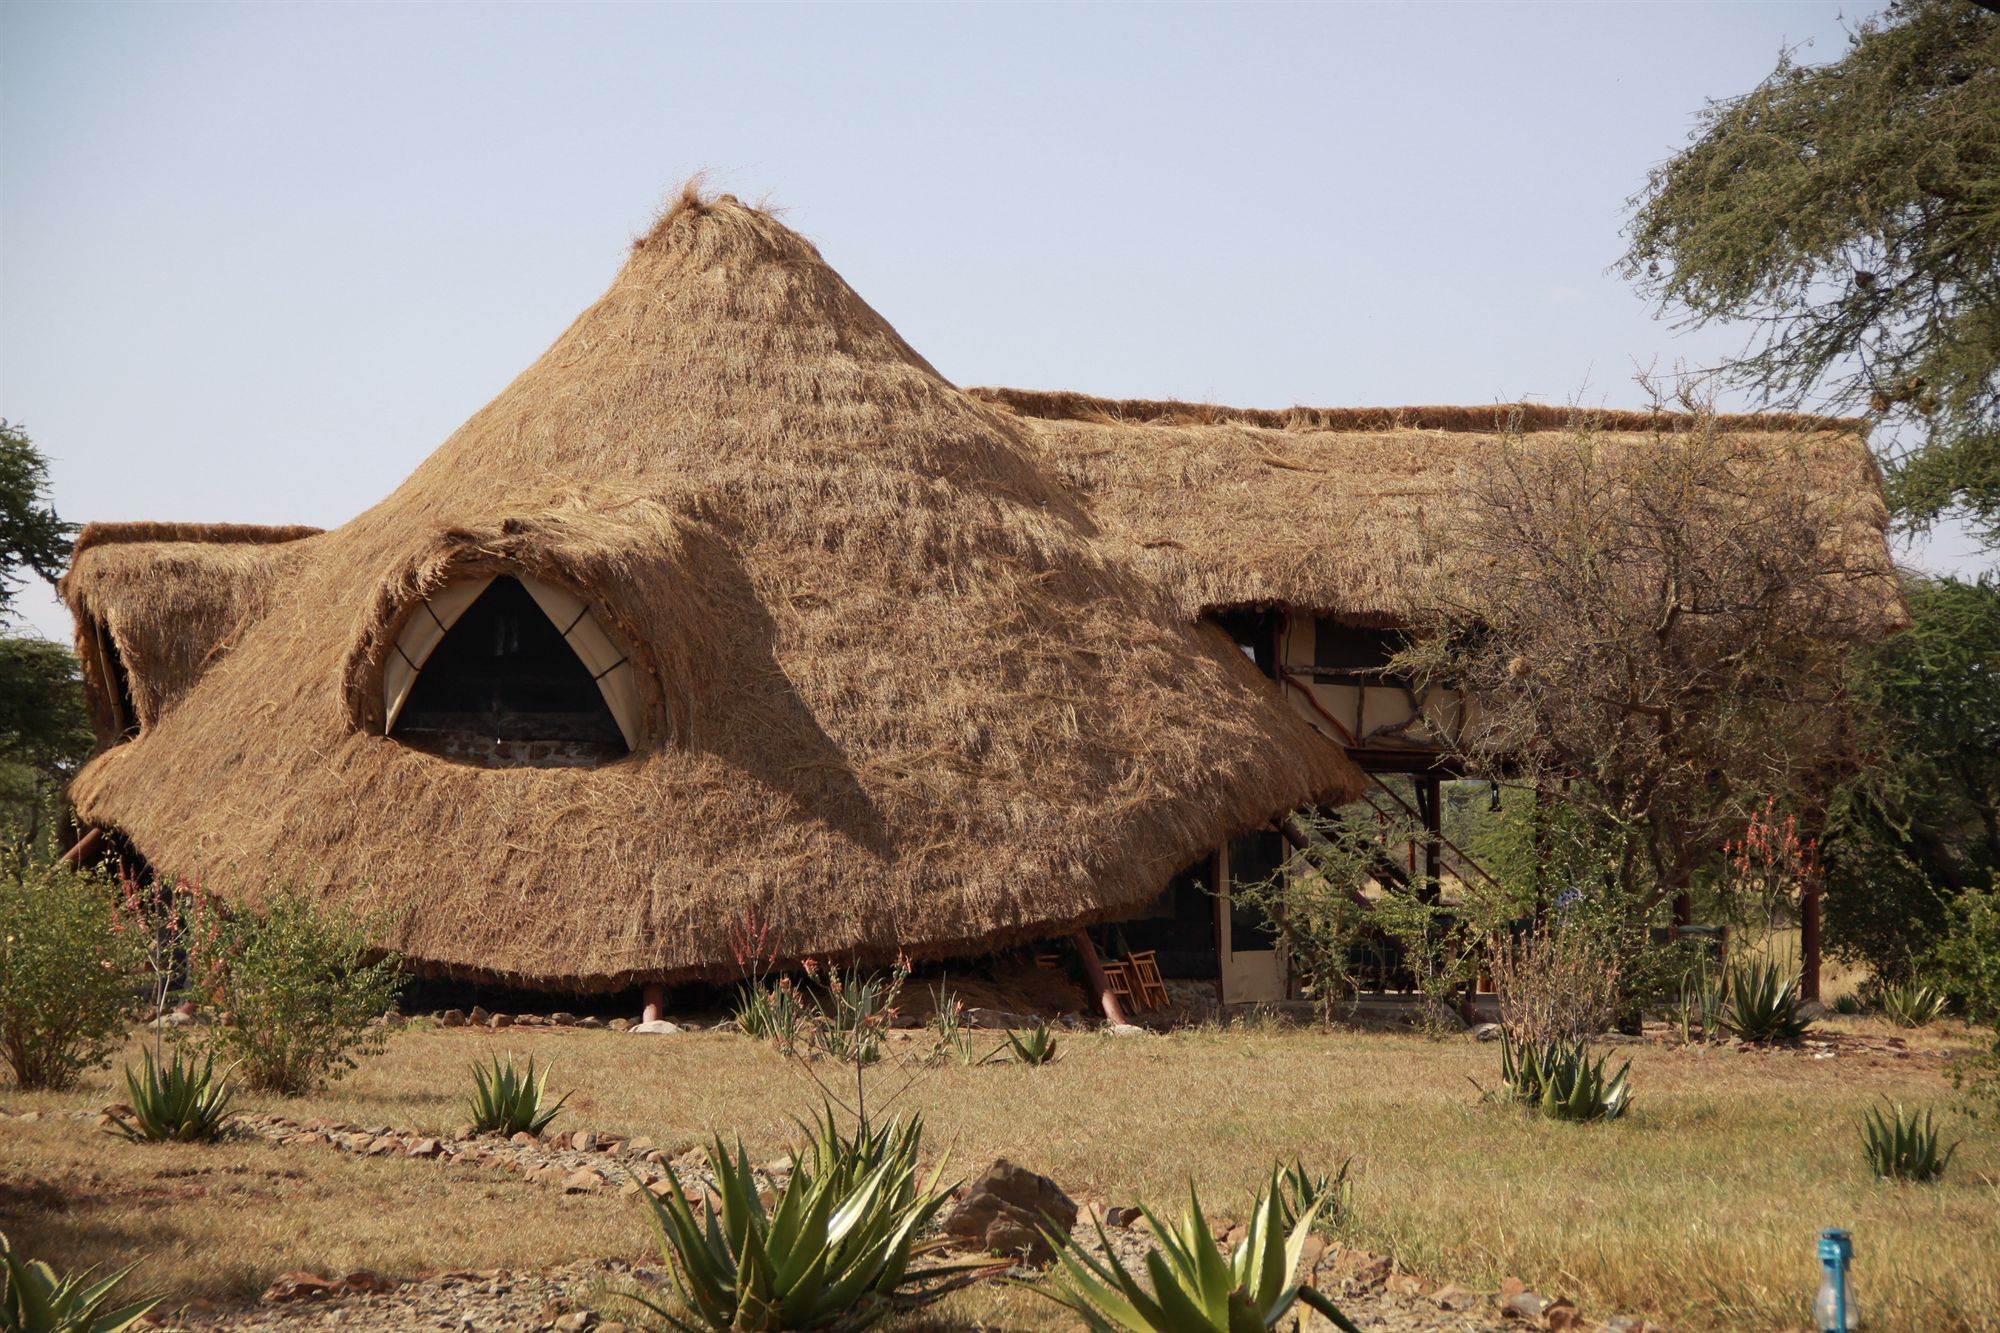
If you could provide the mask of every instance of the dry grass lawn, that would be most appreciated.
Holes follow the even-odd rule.
[[[1389,1252],[1426,1277],[1492,1286],[1511,1273],[1599,1314],[1644,1311],[1693,1330],[1801,1326],[1815,1279],[1813,1236],[1822,1225],[1853,1228],[1869,1325],[1877,1330],[1990,1327],[2000,1292],[2000,1137],[1947,1118],[1966,1141],[1942,1184],[1917,1188],[1876,1183],[1862,1165],[1856,1119],[1880,1098],[1942,1107],[1950,1096],[1936,1059],[1640,1049],[1634,1057],[1635,1111],[1619,1124],[1573,1127],[1481,1102],[1468,1080],[1495,1082],[1494,1047],[1393,1036],[1327,1034],[1254,1028],[1139,1039],[1064,1037],[1064,1058],[1049,1068],[947,1066],[921,1076],[904,1098],[967,1173],[1003,1154],[1051,1175],[1075,1196],[1177,1205],[1191,1176],[1212,1211],[1237,1212],[1277,1156],[1330,1166],[1351,1154],[1359,1186],[1349,1243]],[[539,1266],[596,1255],[641,1256],[648,1238],[638,1206],[612,1198],[566,1198],[503,1173],[242,1143],[213,1148],[132,1146],[70,1121],[0,1121],[0,1224],[25,1251],[67,1264],[143,1260],[135,1282],[180,1298],[247,1299],[282,1269],[370,1267],[389,1274],[456,1267]],[[469,1061],[490,1050],[515,1050],[556,1066],[552,1086],[577,1089],[561,1126],[647,1135],[678,1148],[719,1129],[775,1156],[817,1097],[811,1083],[769,1048],[722,1033],[653,1038],[513,1029],[500,1033],[412,1030],[330,1092],[290,1105],[291,1112],[446,1131],[458,1122]],[[1051,1310],[999,1290],[961,1299],[964,1315],[1053,1327]],[[13,1110],[93,1107],[114,1098],[108,1070],[74,1095],[7,1097]],[[1948,1029],[1912,1036],[1913,1048],[1952,1040]]]

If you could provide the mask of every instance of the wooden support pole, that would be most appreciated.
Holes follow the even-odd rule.
[[[61,863],[71,867],[81,866],[85,861],[97,848],[102,840],[102,832],[100,828],[92,827],[61,857]]]
[[[642,1022],[653,1022],[663,1019],[664,1003],[664,986],[660,983],[648,983],[644,989]]]
[[[1073,941],[1082,959],[1088,981],[1098,994],[1102,1011],[1108,1023],[1124,1026],[1128,1021],[1112,990],[1094,945],[1086,930],[1080,928],[1074,932]]]
[[[1807,878],[1801,893],[1801,995],[1804,1000],[1815,1002],[1821,1001],[1821,888],[1816,874]]]

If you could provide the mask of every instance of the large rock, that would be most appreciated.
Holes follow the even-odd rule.
[[[1041,1229],[1046,1226],[1066,1235],[1075,1225],[1078,1207],[1052,1180],[1000,1158],[963,1195],[941,1220],[944,1233],[972,1242],[996,1254],[1025,1256],[1031,1263],[1046,1264],[1055,1257]]]

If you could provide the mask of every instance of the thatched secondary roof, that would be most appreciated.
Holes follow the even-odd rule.
[[[730,929],[754,909],[769,917],[780,954],[944,954],[1052,932],[1142,905],[1176,869],[1219,841],[1306,800],[1350,798],[1361,779],[1347,759],[1300,720],[1219,631],[1198,624],[1097,534],[1099,519],[1014,418],[978,403],[943,380],[792,231],[729,198],[684,199],[643,238],[606,295],[380,505],[323,535],[161,529],[124,540],[87,533],[65,587],[98,695],[106,685],[91,639],[101,621],[131,674],[144,732],[94,758],[72,789],[82,819],[119,828],[162,871],[197,874],[226,895],[253,895],[273,860],[401,914],[389,943],[428,969],[567,990],[733,973]],[[632,756],[599,768],[482,768],[450,762],[384,736],[380,678],[400,626],[426,595],[467,573],[513,570],[574,590],[642,668],[644,714]]]
[[[1174,596],[1184,617],[1234,605],[1283,605],[1369,624],[1404,623],[1417,610],[1427,555],[1448,544],[1455,506],[1478,471],[1493,465],[1505,437],[1529,450],[1569,438],[1577,413],[1549,405],[1261,410],[1154,400],[1112,400],[1071,393],[975,387],[967,392],[1019,420],[1099,528],[1100,539]],[[1810,476],[1837,504],[1860,623],[1891,630],[1906,619],[1884,536],[1889,521],[1879,476],[1859,420],[1787,414],[1716,417],[1712,422],[1771,452],[1801,450]],[[1688,421],[1662,412],[1587,413],[1599,448],[1647,449],[1661,431],[1685,427]]]

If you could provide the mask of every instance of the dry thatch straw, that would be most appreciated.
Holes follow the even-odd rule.
[[[1884,534],[1889,522],[1879,475],[1857,420],[1788,414],[1692,417],[1666,412],[1580,412],[1534,404],[1463,407],[1250,410],[1174,402],[1094,399],[1079,394],[976,388],[967,392],[1017,417],[1098,526],[1101,540],[1175,597],[1184,617],[1236,605],[1280,605],[1374,625],[1406,623],[1419,609],[1439,551],[1448,558],[1460,500],[1474,489],[1470,479],[1496,465],[1506,444],[1530,450],[1558,445],[1584,429],[1606,457],[1653,447],[1664,432],[1691,429],[1726,430],[1822,488],[1838,508],[1852,575],[1847,585],[1858,615],[1882,632],[1905,622]],[[1451,576],[1476,577],[1478,571],[1446,570]]]
[[[106,733],[117,705],[112,650],[124,661],[143,734],[96,757],[72,788],[81,818],[121,829],[154,864],[253,903],[269,858],[315,867],[324,884],[400,914],[390,945],[430,970],[575,991],[731,973],[730,928],[754,907],[769,918],[780,954],[944,955],[1047,934],[1140,907],[1179,868],[1223,839],[1307,800],[1345,801],[1361,782],[1350,761],[1299,718],[1219,631],[1198,624],[1099,535],[1095,496],[1067,486],[1018,419],[972,400],[941,378],[796,235],[734,198],[684,197],[641,239],[609,292],[383,502],[334,531],[96,527],[64,584]],[[646,698],[634,754],[599,768],[488,768],[452,763],[385,737],[380,671],[401,624],[427,594],[466,572],[514,569],[575,590],[639,665]]]

